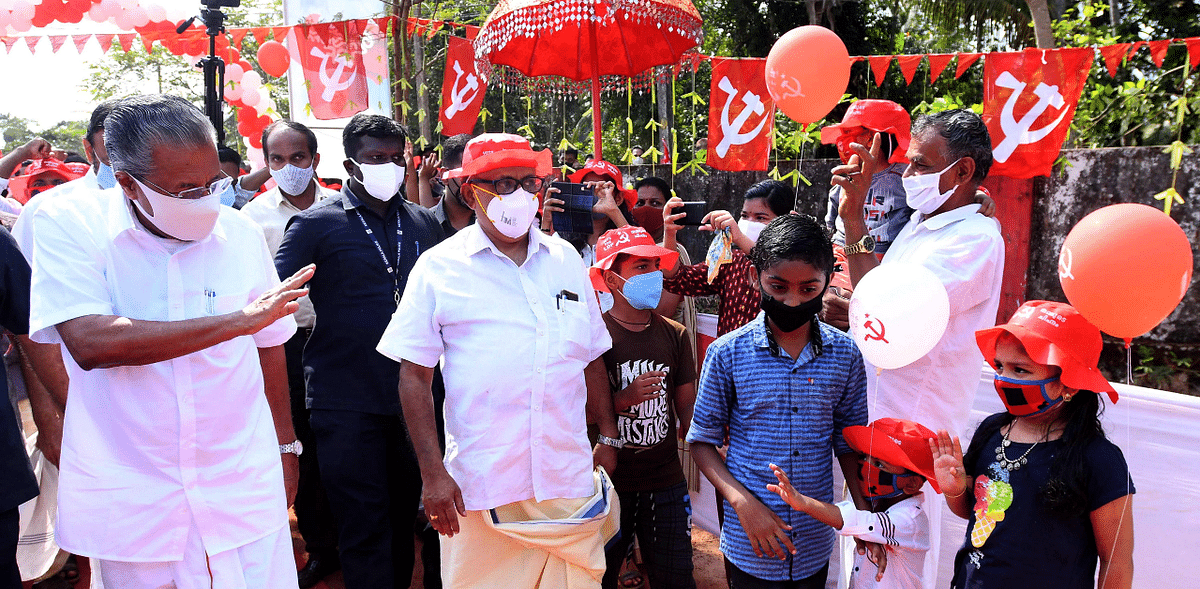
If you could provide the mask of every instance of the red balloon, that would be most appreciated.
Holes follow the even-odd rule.
[[[1179,225],[1161,210],[1142,204],[1124,203],[1104,207],[1085,216],[1068,234],[1061,249],[1058,269],[1061,284],[1068,301],[1086,318],[1107,334],[1127,340],[1147,333],[1172,313],[1182,299],[1192,279],[1193,261],[1191,245]]]
[[[778,108],[795,121],[806,124],[821,120],[839,103],[848,85],[851,64],[846,46],[835,33],[823,27],[808,25],[793,29],[779,38],[771,49],[766,61],[766,87]]]
[[[259,65],[263,72],[273,77],[281,77],[287,72],[290,61],[290,56],[287,48],[281,43],[277,41],[271,40],[263,43],[259,48],[257,54]]]
[[[261,136],[261,130],[260,132],[252,134],[247,137],[251,147],[258,149],[262,149]]]
[[[252,65],[246,60],[239,57],[238,59],[229,61],[233,64],[235,62],[242,66],[244,72],[248,72],[254,69]]]

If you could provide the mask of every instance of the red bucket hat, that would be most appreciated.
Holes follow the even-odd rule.
[[[679,253],[659,246],[644,228],[632,225],[606,231],[598,240],[596,246],[596,262],[589,270],[589,275],[595,290],[608,293],[609,289],[602,279],[604,270],[610,269],[618,254],[625,253],[635,256],[660,258],[660,267],[667,268],[674,267],[678,259]]]
[[[936,439],[936,433],[922,425],[911,421],[891,418],[882,418],[873,422],[868,426],[850,426],[843,429],[843,436],[849,446],[856,451],[897,466],[903,467],[926,478],[936,493],[941,493],[933,466],[933,459],[928,440]]]
[[[552,155],[549,149],[538,152],[533,151],[530,142],[522,136],[503,133],[486,133],[473,138],[466,144],[463,154],[461,167],[446,172],[443,178],[468,177],[499,168],[510,167],[526,167],[535,169],[534,174],[541,177],[549,176],[553,172]]]
[[[53,187],[37,187],[38,192],[33,195],[29,194],[30,190],[35,190],[31,186],[35,178],[44,176],[60,178],[67,182],[83,177],[90,167],[87,163],[77,162],[65,163],[60,160],[49,158],[36,160],[27,168],[24,174],[12,178],[9,187],[10,194],[24,205],[31,197]]]
[[[905,155],[911,139],[911,119],[909,113],[901,106],[893,101],[874,99],[863,99],[852,103],[845,114],[841,123],[828,125],[821,129],[821,143],[826,144],[834,144],[843,133],[854,128],[860,127],[879,132],[893,133],[896,137],[898,146],[889,161],[893,163],[907,161]]]
[[[1117,402],[1118,394],[1096,367],[1103,345],[1099,329],[1086,320],[1074,307],[1064,303],[1034,300],[1023,303],[1008,323],[976,332],[977,345],[989,364],[994,357],[997,340],[1003,332],[1017,337],[1034,362],[1059,367],[1062,371],[1060,379],[1064,385],[1076,389],[1097,392],[1106,392],[1113,403]]]
[[[588,163],[581,169],[569,176],[570,183],[581,183],[587,174],[591,173],[607,178],[614,183],[617,191],[624,199],[627,208],[631,210],[637,205],[637,192],[624,188],[622,172],[613,164],[604,160],[594,159]]]

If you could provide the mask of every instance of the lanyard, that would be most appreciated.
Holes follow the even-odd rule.
[[[388,260],[380,243],[358,210],[353,211],[360,221],[364,228],[368,236],[372,241],[380,254],[387,272],[393,277],[394,283],[394,289],[393,293],[395,302],[398,306],[400,301],[399,278],[399,274]],[[399,210],[397,210],[397,252],[396,256],[398,266],[401,259],[402,237],[402,224]]]

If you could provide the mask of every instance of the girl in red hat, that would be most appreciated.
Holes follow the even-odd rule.
[[[959,440],[940,430],[937,442],[931,442],[937,479],[951,511],[969,520],[966,541],[955,558],[953,588],[1083,588],[1098,587],[1106,589],[1131,587],[1133,566],[1132,482],[1121,450],[1106,438],[1099,420],[1102,391],[1115,403],[1118,394],[1096,368],[1102,343],[1099,331],[1068,304],[1031,300],[1020,307],[1008,324],[976,332],[978,347],[996,370],[995,387],[1007,411],[987,417],[974,433],[964,459]]]

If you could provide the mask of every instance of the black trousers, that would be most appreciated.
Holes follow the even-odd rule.
[[[303,373],[302,356],[303,348],[311,330],[302,328],[284,345],[290,394],[290,402],[294,431],[305,448],[299,459],[299,470],[298,487],[294,505],[299,531],[305,542],[305,552],[318,557],[331,558],[337,556],[337,527],[321,479],[316,441],[309,423],[309,411],[306,407],[306,386]]]
[[[350,411],[312,409],[310,413],[310,422],[315,436],[322,480],[338,527],[338,544],[346,589],[375,589],[406,588],[410,586],[414,561],[414,543],[413,526],[421,491],[420,473],[403,421],[399,415],[379,415]]]
[[[16,552],[19,535],[19,509],[15,507],[9,510],[0,513],[0,589],[20,589],[22,585],[19,569],[16,560]]]
[[[618,492],[621,511],[620,536],[612,541],[606,549],[607,570],[601,582],[604,589],[616,589],[619,585],[619,572],[629,548],[636,535],[652,589],[695,589],[693,552],[691,541],[691,507],[686,481],[657,491],[635,492]]]
[[[829,567],[828,563],[819,571],[804,579],[789,581],[772,581],[757,578],[743,571],[727,559],[724,560],[729,588],[734,589],[823,589],[826,583]]]

